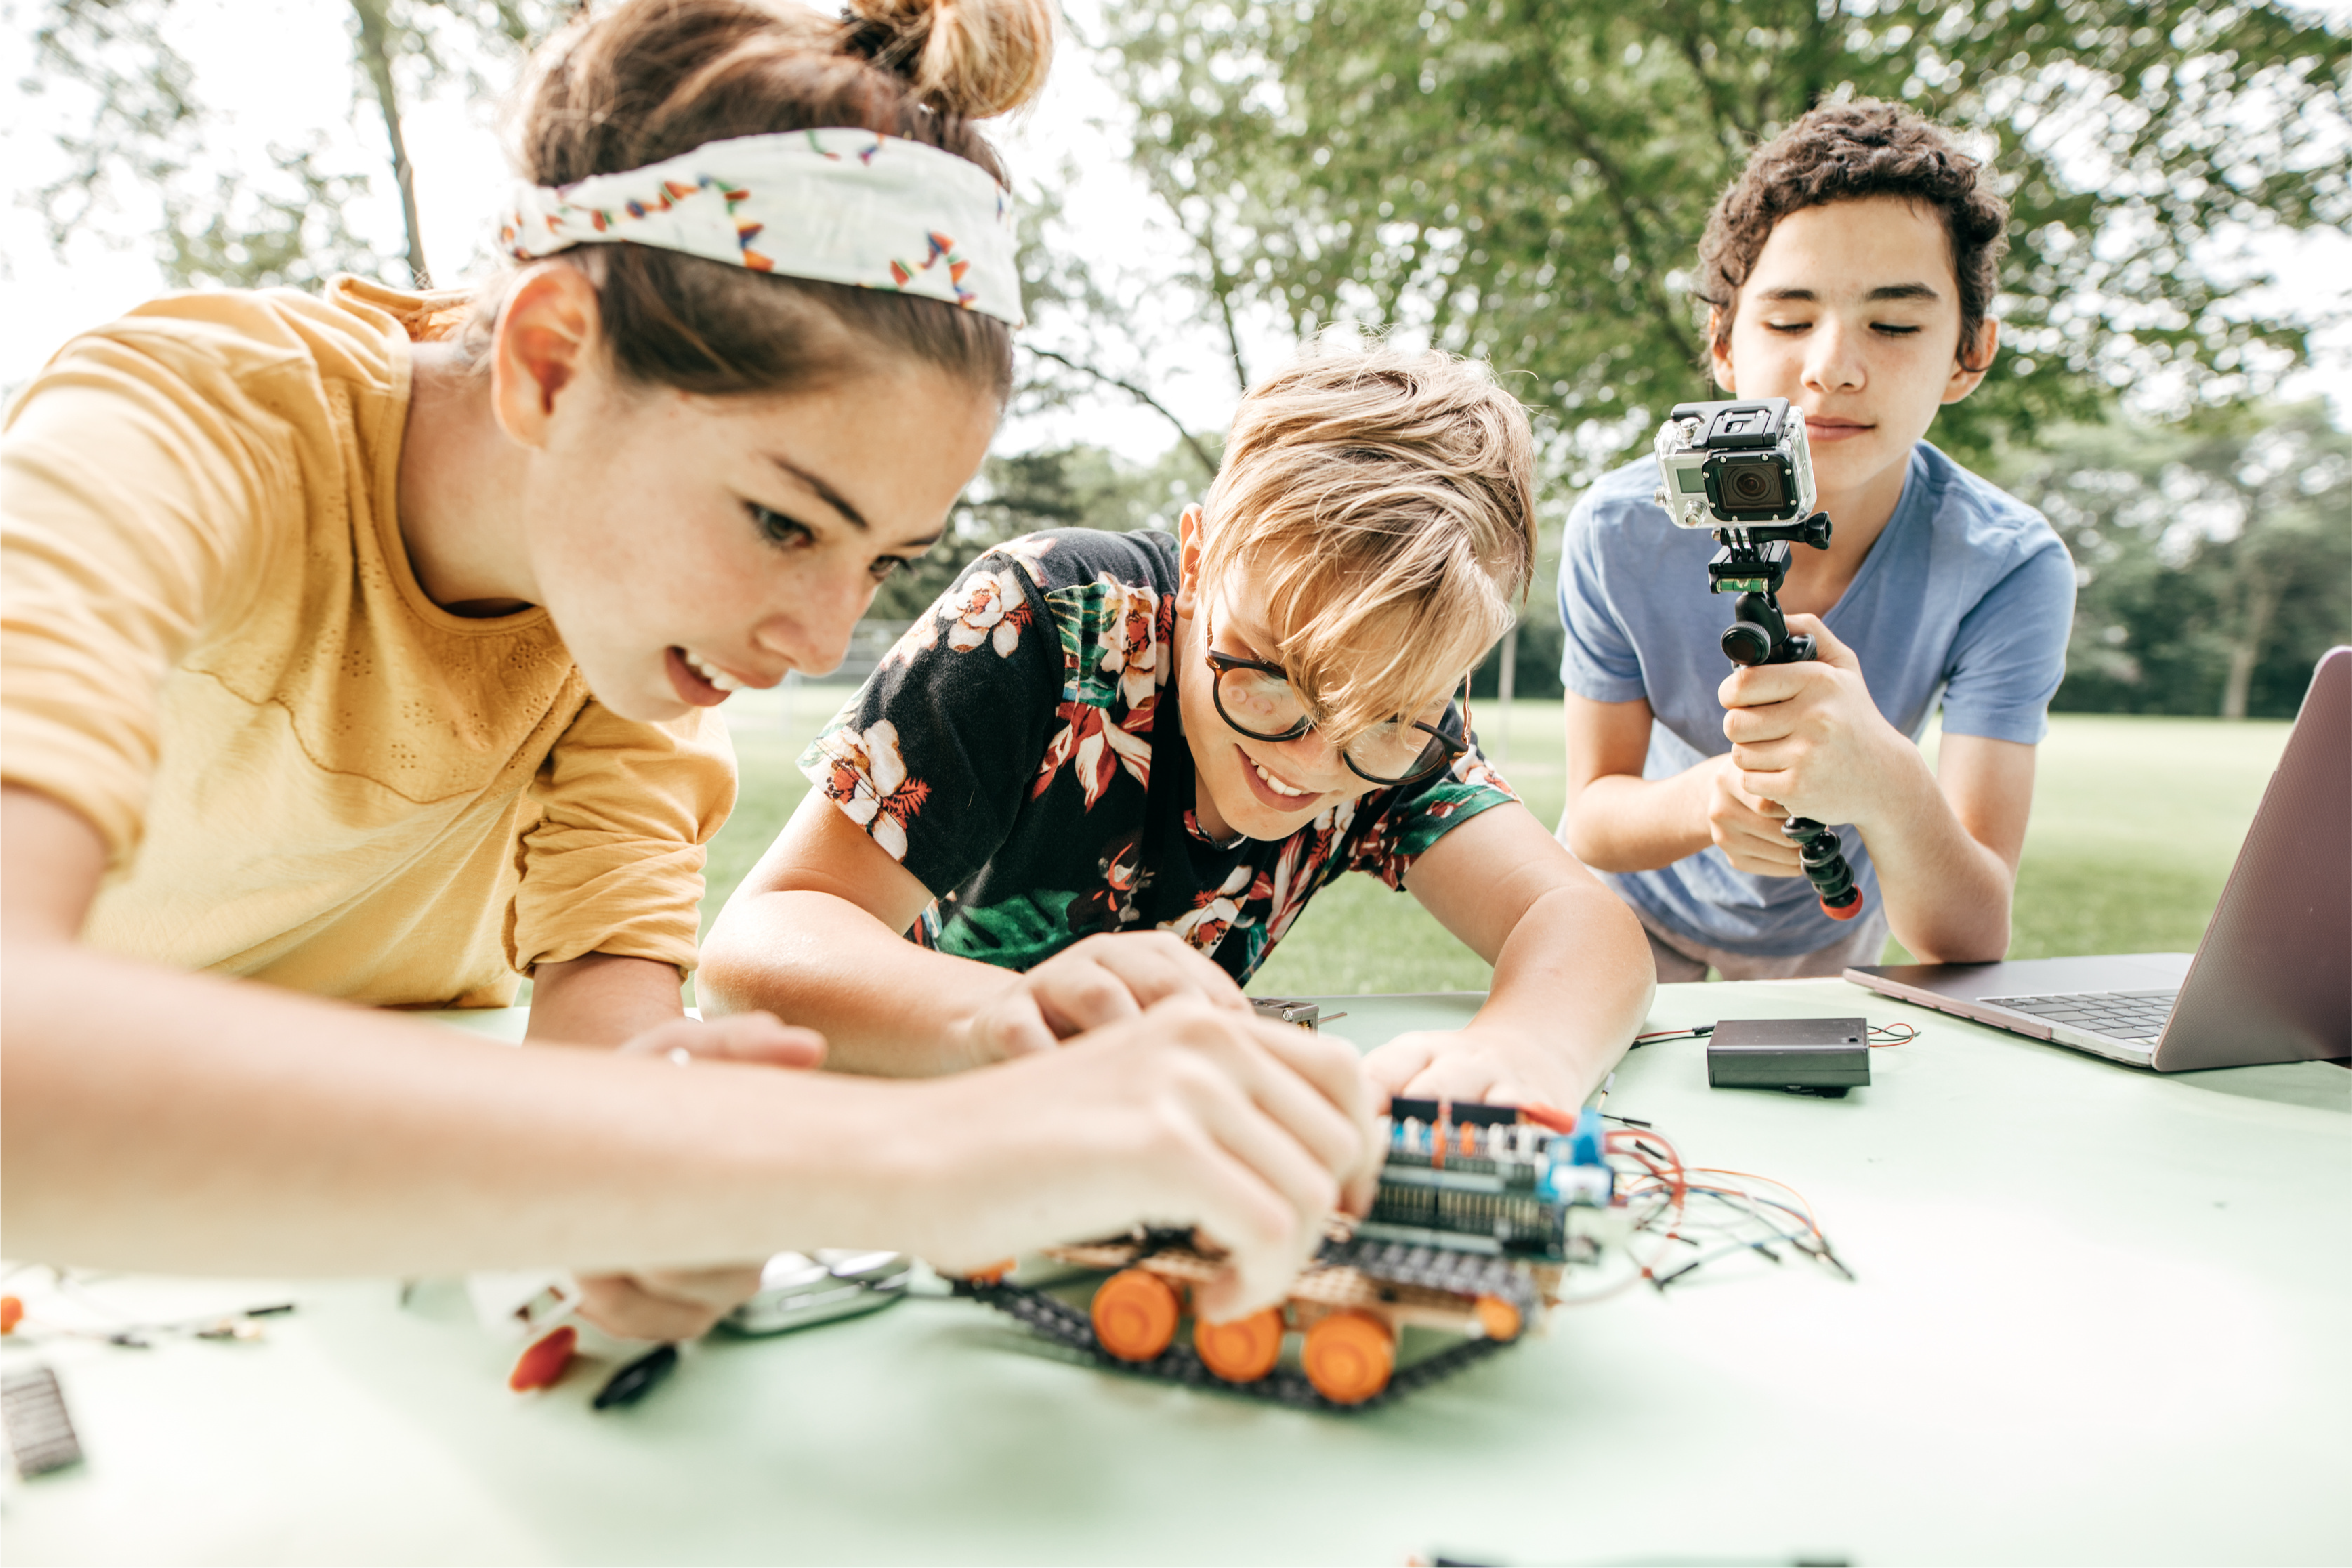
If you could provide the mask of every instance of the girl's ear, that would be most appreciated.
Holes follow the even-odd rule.
[[[1736,397],[1737,392],[1730,356],[1727,328],[1717,307],[1709,307],[1706,326],[1713,379],[1725,393]]]
[[[1189,617],[1194,611],[1199,591],[1201,564],[1203,549],[1202,511],[1198,503],[1186,507],[1179,521],[1179,552],[1180,583],[1175,606],[1177,615]]]
[[[601,321],[595,288],[577,268],[559,263],[546,263],[530,269],[512,288],[500,311],[490,353],[493,413],[507,437],[529,447],[546,447],[557,397],[589,368],[597,351]]]

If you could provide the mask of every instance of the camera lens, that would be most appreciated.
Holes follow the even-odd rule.
[[[1740,466],[1727,475],[1728,496],[1734,505],[1743,509],[1779,509],[1786,504],[1786,492],[1781,473],[1777,465],[1755,464]]]

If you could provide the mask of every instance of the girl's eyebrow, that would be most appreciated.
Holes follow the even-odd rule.
[[[861,513],[837,489],[823,478],[780,456],[769,454],[772,463],[794,478],[836,511],[844,519],[861,531],[870,531],[870,525]]]

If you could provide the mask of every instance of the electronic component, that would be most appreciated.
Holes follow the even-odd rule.
[[[1721,1020],[1715,1027],[1706,1051],[1709,1087],[1769,1089],[1832,1098],[1843,1097],[1851,1088],[1868,1086],[1871,1080],[1867,1028],[1864,1018],[1843,1018]]]
[[[1289,1024],[1310,1032],[1318,1032],[1322,1017],[1318,1004],[1302,1000],[1276,997],[1254,997],[1250,999],[1254,1010],[1260,1018],[1274,1022]],[[1331,1016],[1335,1019],[1347,1015],[1336,1014]]]
[[[1370,1215],[1355,1224],[1336,1216],[1317,1256],[1281,1305],[1229,1324],[1193,1320],[1189,1343],[1180,1337],[1189,1291],[1219,1276],[1224,1260],[1186,1231],[1150,1230],[1046,1251],[1055,1260],[1109,1272],[1085,1310],[990,1272],[956,1281],[956,1292],[979,1299],[1065,1344],[1130,1371],[1192,1384],[1214,1384],[1261,1398],[1313,1409],[1359,1408],[1425,1384],[1514,1342],[1558,1299],[1567,1268],[1597,1261],[1600,1232],[1618,1197],[1602,1116],[1508,1106],[1395,1098],[1385,1120],[1386,1158]],[[1454,1335],[1459,1342],[1406,1365],[1396,1361],[1405,1327]],[[1284,1345],[1296,1336],[1297,1365],[1284,1364]],[[1593,1215],[1594,1229],[1576,1229],[1573,1215]]]
[[[575,1359],[578,1339],[578,1329],[566,1322],[531,1343],[522,1353],[510,1372],[508,1386],[516,1393],[532,1392],[552,1386],[562,1378]]]
[[[10,1369],[0,1379],[0,1426],[4,1426],[15,1468],[20,1477],[28,1479],[79,1462],[83,1457],[55,1373],[46,1363]]]
[[[722,1320],[725,1327],[747,1337],[772,1334],[884,1308],[902,1298],[908,1288],[912,1262],[905,1254],[875,1250],[821,1249],[813,1254],[793,1252],[775,1255],[762,1268],[760,1290]]]

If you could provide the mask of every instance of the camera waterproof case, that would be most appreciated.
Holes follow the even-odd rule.
[[[1784,398],[1678,404],[1659,431],[1654,446],[1662,480],[1654,500],[1676,525],[1689,529],[1716,530],[1798,521],[1813,513],[1817,497],[1804,421]]]

